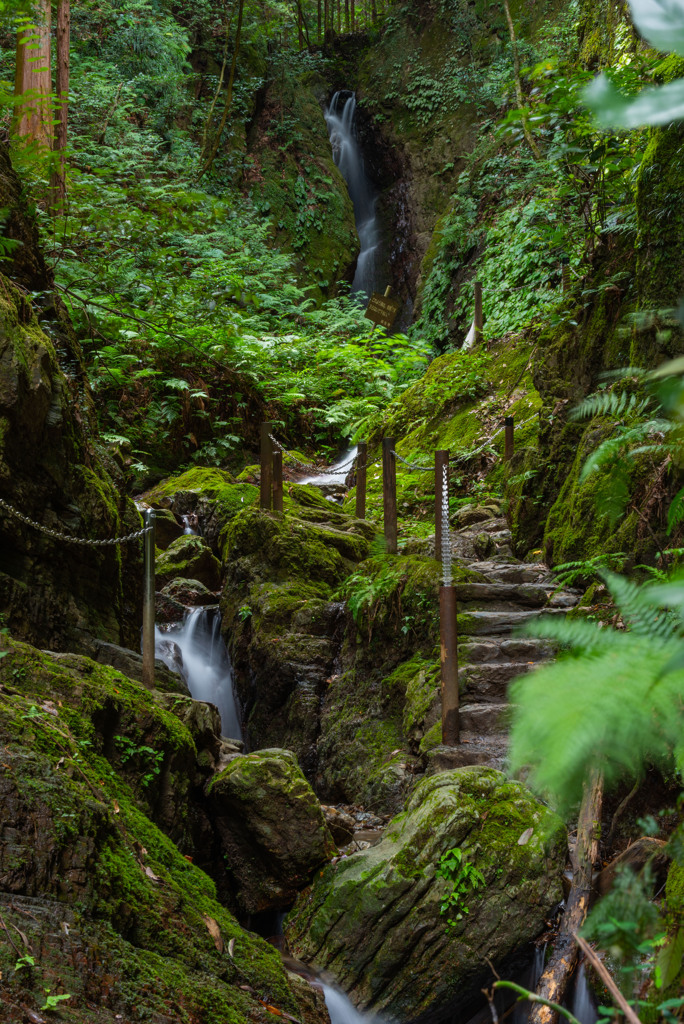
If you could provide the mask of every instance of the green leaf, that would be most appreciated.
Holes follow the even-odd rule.
[[[684,14],[680,0],[629,0],[633,21],[641,35],[657,49],[666,52],[674,52],[684,57]]]
[[[684,927],[680,927],[673,939],[667,942],[659,952],[656,961],[656,984],[658,988],[667,989],[679,974],[682,966],[682,959],[684,955]]]
[[[664,125],[676,120],[684,119],[684,79],[679,79],[660,87],[652,87],[643,89],[634,100],[627,98],[620,93],[604,73],[596,79],[583,93],[584,102],[593,110],[600,125],[606,127],[632,129],[649,125]]]

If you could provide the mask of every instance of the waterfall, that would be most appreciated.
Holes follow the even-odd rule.
[[[580,966],[576,976],[573,996],[571,1006],[571,1013],[583,1024],[595,1024],[598,1018],[596,1002],[587,981],[585,961]]]
[[[242,739],[242,732],[233,689],[233,673],[228,654],[220,632],[220,616],[217,609],[200,607],[188,609],[182,623],[175,623],[161,629],[158,625],[155,632],[156,656],[172,670],[183,675],[193,698],[215,704],[221,715],[222,735],[234,739]]]
[[[377,289],[378,279],[377,261],[380,239],[380,227],[376,212],[376,198],[372,185],[365,172],[363,161],[357,139],[355,122],[356,98],[353,93],[348,94],[337,91],[325,113],[334,161],[346,181],[350,197],[353,203],[356,225],[360,246],[355,275],[352,284],[352,293],[363,292],[369,295]]]
[[[325,1001],[332,1024],[368,1024],[379,1019],[367,1014],[363,1014],[355,1008],[347,996],[340,990],[324,983],[323,988]]]

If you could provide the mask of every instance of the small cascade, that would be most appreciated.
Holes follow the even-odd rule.
[[[193,698],[215,704],[220,713],[223,735],[232,739],[242,739],[242,732],[233,689],[233,673],[230,661],[220,630],[220,616],[215,608],[199,608],[188,609],[182,623],[172,624],[162,629],[157,626],[155,633],[156,656],[172,670],[183,675]]]
[[[573,995],[570,1009],[573,1015],[583,1024],[596,1024],[598,1017],[596,1002],[587,981],[586,966],[584,960],[580,965],[576,975]]]
[[[344,486],[346,476],[353,467],[352,462],[356,456],[358,449],[354,446],[339,457],[326,473],[315,474],[307,477],[299,481],[301,484],[332,485]],[[344,474],[341,473],[341,469],[345,470]]]
[[[198,518],[196,514],[192,513],[181,517],[184,525],[183,534],[186,535],[200,535]]]
[[[360,247],[356,270],[351,289],[352,293],[362,292],[368,295],[379,288],[377,260],[381,234],[376,211],[376,196],[372,185],[366,174],[360,149],[357,139],[355,122],[356,100],[355,94],[337,91],[325,113],[334,161],[345,179],[354,208],[356,226]]]
[[[368,1024],[373,1021],[377,1022],[378,1018],[362,1013],[356,1009],[347,996],[340,990],[324,983],[323,988],[325,1001],[332,1024]]]

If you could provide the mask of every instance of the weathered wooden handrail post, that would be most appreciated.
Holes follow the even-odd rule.
[[[260,446],[260,509],[272,509],[272,462],[273,444],[271,437],[273,425],[271,421],[261,423]]]
[[[367,470],[367,451],[368,447],[366,442],[359,442],[357,448],[356,477],[356,508],[355,510],[357,519],[365,519],[366,509],[366,492]]]
[[[483,323],[482,286],[481,282],[476,280],[474,283],[474,315],[473,319],[474,333],[474,344],[477,345],[482,341]]]
[[[562,289],[564,294],[567,294],[570,290],[571,281],[570,274],[570,261],[568,257],[563,257],[561,261],[562,271],[561,269],[562,277]]]
[[[153,509],[145,510],[143,517],[144,525],[147,530],[144,537],[143,629],[142,644],[143,661],[142,666],[142,681],[144,686],[149,689],[153,689],[155,684],[155,514]]]
[[[274,449],[272,457],[272,471],[273,475],[272,484],[272,498],[273,510],[279,512],[283,512],[283,467],[282,452]]]
[[[514,453],[514,416],[506,416],[504,422],[504,460],[509,461],[512,457]]]
[[[445,497],[448,506],[448,492],[445,493],[445,479],[444,468],[446,467],[448,475],[449,457],[449,450],[436,450],[435,455],[435,557],[438,561],[442,562],[443,508]]]
[[[383,492],[384,534],[388,554],[396,554],[398,549],[397,540],[397,510],[396,487],[396,461],[393,453],[395,445],[394,439],[386,438],[382,442]]]

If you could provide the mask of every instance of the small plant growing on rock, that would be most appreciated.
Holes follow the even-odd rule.
[[[455,914],[447,922],[447,930],[454,928],[469,912],[469,908],[465,905],[465,901],[468,896],[485,886],[485,879],[481,871],[471,862],[465,859],[463,851],[459,847],[454,847],[443,854],[435,873],[436,877],[440,877],[452,883],[452,887],[443,897],[440,909],[442,915],[449,914]]]

